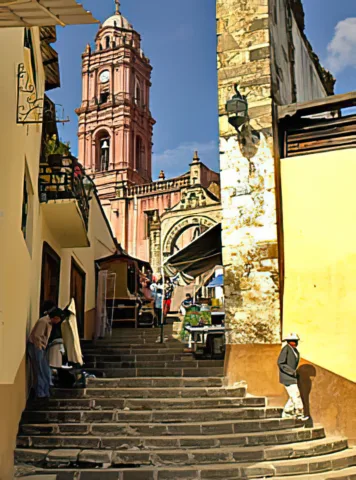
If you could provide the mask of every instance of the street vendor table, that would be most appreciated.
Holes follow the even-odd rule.
[[[223,336],[225,333],[225,326],[206,326],[202,327],[194,326],[185,326],[184,328],[189,334],[189,341],[188,345],[195,353],[199,344],[205,347],[208,343],[212,345],[214,342],[208,342],[208,338],[214,336]],[[210,352],[212,357],[213,353],[214,352]]]

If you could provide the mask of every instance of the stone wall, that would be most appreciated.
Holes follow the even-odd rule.
[[[219,99],[219,113],[221,154],[220,158],[223,218],[223,255],[225,270],[227,344],[250,343],[278,343],[280,339],[280,309],[278,255],[276,217],[274,156],[273,152],[269,16],[268,0],[217,0]],[[239,136],[229,124],[225,111],[225,103],[234,93],[234,83],[239,83],[239,91],[248,96],[250,121],[242,128]]]

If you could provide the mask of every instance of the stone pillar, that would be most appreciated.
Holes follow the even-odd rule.
[[[157,210],[150,221],[149,232],[150,256],[150,263],[154,274],[156,275],[161,273],[161,224],[158,212]]]
[[[228,352],[226,370],[230,381],[239,379],[229,359],[229,350],[235,345],[274,344],[280,342],[280,314],[279,277],[274,156],[273,151],[270,52],[268,22],[268,0],[217,0],[218,56],[219,91],[220,159],[223,220],[223,259],[225,270],[226,319]],[[250,120],[238,132],[229,124],[225,108],[226,101],[234,95],[234,86],[237,82],[241,94],[248,95]]]

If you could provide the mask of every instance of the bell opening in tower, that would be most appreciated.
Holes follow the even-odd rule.
[[[99,149],[100,149],[99,154],[99,160],[98,171],[105,171],[109,170],[110,145],[110,138],[104,138],[100,140]]]

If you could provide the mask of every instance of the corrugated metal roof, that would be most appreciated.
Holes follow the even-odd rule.
[[[77,3],[76,0],[22,0],[8,1],[4,4],[4,0],[0,0],[0,28],[9,27],[49,26],[59,25],[64,26],[66,25],[98,23],[91,13],[85,10],[82,5]]]

